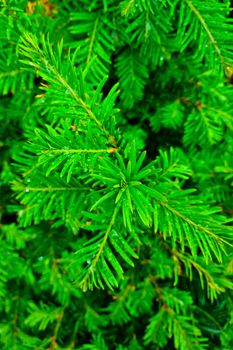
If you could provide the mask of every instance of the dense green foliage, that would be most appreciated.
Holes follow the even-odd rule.
[[[0,0],[0,134],[1,168],[0,183],[0,350],[54,349],[117,350],[167,349],[194,350],[233,350],[232,248],[233,178],[233,22],[229,0],[91,0],[46,0]]]

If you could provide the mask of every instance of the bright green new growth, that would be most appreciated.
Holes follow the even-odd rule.
[[[117,2],[112,0],[50,1],[5,0],[0,2],[0,117],[1,185],[0,220],[0,348],[4,350],[52,349],[131,350],[164,349],[197,350],[201,349],[230,350],[233,346],[232,260],[233,92],[231,79],[233,63],[233,27],[230,1],[174,0],[129,0]]]

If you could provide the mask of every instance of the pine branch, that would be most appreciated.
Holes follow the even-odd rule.
[[[0,252],[0,346],[1,350],[84,349],[148,350],[152,349],[203,350],[207,348],[232,349],[232,252],[232,197],[233,63],[233,36],[230,0],[141,0],[61,1],[55,0],[25,1],[2,1],[0,8],[0,124]]]
[[[221,231],[221,223],[208,218],[209,212],[202,209],[202,213],[199,213],[201,209],[197,206],[195,207],[185,202],[180,206],[179,202],[175,201],[171,202],[171,201],[166,202],[158,201],[159,206],[155,209],[158,210],[156,217],[167,217],[167,225],[165,220],[159,223],[159,227],[166,240],[167,234],[172,237],[173,246],[175,246],[177,238],[181,244],[182,252],[186,244],[188,245],[194,257],[197,257],[197,247],[200,248],[206,263],[211,259],[213,254],[221,263],[222,259],[222,252],[225,253],[225,247],[223,243],[227,245],[232,246],[228,239],[222,238],[219,234]],[[224,231],[228,231],[226,227]]]
[[[101,12],[95,14],[88,12],[73,12],[71,15],[71,22],[70,31],[79,40],[75,40],[74,44],[78,49],[76,57],[77,62],[85,71],[86,66],[90,65],[90,70],[87,76],[87,80],[91,81],[95,85],[99,84],[105,76],[109,74],[110,62],[110,56],[113,50],[114,50],[112,34],[113,30],[112,22]]]
[[[70,72],[66,69],[64,72],[64,76],[59,71],[59,69],[64,70],[61,68],[62,42],[58,45],[58,49],[55,54],[52,50],[51,44],[46,44],[45,40],[42,36],[42,50],[40,48],[36,37],[28,33],[25,33],[24,38],[21,39],[22,43],[20,46],[20,54],[25,56],[28,60],[21,60],[22,62],[35,68],[44,80],[45,79],[48,83],[55,84],[59,92],[60,88],[69,92],[70,96],[85,113],[85,115],[93,121],[108,140],[109,143],[115,146],[116,142],[114,137],[109,132],[93,112],[89,104],[87,104],[82,96],[83,95],[81,83],[77,84],[80,79],[80,72],[79,75],[72,65],[74,63],[70,57],[71,64],[68,63],[67,68],[71,68],[72,76],[70,76]],[[113,97],[111,91],[105,101],[105,102],[109,102]],[[112,93],[115,93],[114,89]]]
[[[122,236],[113,230],[119,210],[119,203],[115,208],[105,232],[100,234],[87,242],[77,253],[77,257],[74,263],[78,269],[79,273],[77,280],[78,284],[84,291],[91,290],[95,287],[104,289],[104,283],[111,289],[118,286],[118,281],[123,277],[123,270],[112,249],[114,249],[117,255],[118,255],[129,264],[133,266],[133,263],[130,256],[137,258],[136,254]],[[111,270],[109,266],[109,265],[111,265]]]
[[[191,10],[197,17],[205,31],[210,41],[213,46],[215,51],[219,57],[219,59],[222,65],[225,67],[226,64],[221,52],[221,51],[211,31],[205,21],[205,20],[201,14],[198,10],[193,4],[190,0],[185,0],[186,3]]]
[[[179,0],[175,3],[180,3],[180,14],[178,26],[178,36],[180,40],[182,51],[196,40],[196,46],[195,44],[196,52],[195,57],[201,60],[205,57],[207,58],[206,64],[210,67],[216,67],[222,70],[227,74],[227,68],[232,65],[233,58],[230,44],[232,36],[233,38],[231,20],[227,17],[230,9],[228,2],[222,3],[216,0],[212,0],[208,2],[208,8],[203,1],[197,0],[193,1],[187,0]],[[213,20],[213,13],[217,13],[216,18]],[[224,34],[228,30],[228,35],[227,40]],[[200,40],[197,42],[197,37]]]
[[[227,288],[232,289],[233,285],[227,279],[223,274],[222,266],[218,266],[218,265],[212,262],[210,267],[203,262],[201,257],[199,257],[195,260],[187,254],[178,252],[177,250],[173,250],[174,257],[181,261],[184,265],[186,275],[189,275],[190,280],[193,281],[193,269],[197,270],[200,280],[202,289],[207,289],[207,294],[211,301],[218,298],[218,294],[223,293]]]
[[[117,73],[119,77],[120,87],[122,91],[121,96],[123,104],[126,108],[132,108],[137,101],[141,100],[143,96],[143,92],[146,81],[148,78],[148,72],[147,68],[144,64],[144,60],[142,56],[138,54],[136,50],[129,49],[125,49],[120,55],[119,53],[116,65]]]
[[[116,207],[113,214],[107,229],[105,233],[101,243],[97,252],[90,266],[89,268],[88,266],[88,271],[87,273],[80,283],[80,287],[85,291],[91,287],[93,282],[90,282],[91,278],[90,274],[91,275],[93,275],[93,271],[95,270],[101,256],[105,247],[109,235],[112,229],[115,222],[116,217],[119,209],[120,208]],[[106,279],[108,282],[111,287],[110,281],[107,280],[109,279]]]

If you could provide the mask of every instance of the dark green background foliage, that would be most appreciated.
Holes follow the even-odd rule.
[[[52,349],[121,350],[161,349],[199,350],[204,349],[233,350],[232,254],[233,108],[233,23],[229,0],[101,0],[51,1],[1,0],[0,15],[0,149],[1,153],[0,198],[0,350]]]

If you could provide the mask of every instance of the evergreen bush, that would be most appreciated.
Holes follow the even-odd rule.
[[[232,254],[233,114],[233,24],[230,1],[226,0],[65,0],[0,0],[0,117],[1,183],[0,300],[0,350],[52,349],[61,350],[139,350],[162,349],[199,350],[204,349],[233,350]]]

